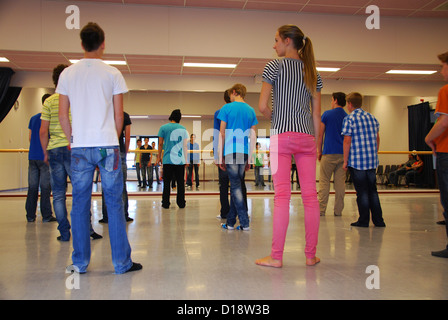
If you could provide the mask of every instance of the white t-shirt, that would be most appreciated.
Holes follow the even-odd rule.
[[[56,90],[57,93],[68,96],[70,103],[70,108],[72,120],[72,128],[71,147],[119,146],[117,132],[114,119],[113,96],[118,94],[125,93],[128,91],[124,78],[117,68],[107,65],[100,59],[83,59],[78,62],[68,67],[61,73]]]

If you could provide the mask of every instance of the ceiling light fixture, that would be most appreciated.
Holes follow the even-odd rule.
[[[127,65],[126,61],[114,60],[103,60],[103,62],[109,65]],[[77,59],[70,59],[69,61],[74,64],[75,63],[76,63],[81,60]]]
[[[323,67],[322,67],[317,67],[316,70],[322,72],[335,72],[340,70],[340,68]]]
[[[0,62],[9,62],[9,60],[5,57],[0,57]]]
[[[227,64],[209,63],[184,63],[183,66],[186,67],[194,67],[213,68],[235,68],[236,66],[236,64]]]
[[[426,70],[390,70],[385,73],[390,74],[405,74],[422,75],[427,75],[436,73],[438,71]]]
[[[183,118],[201,118],[201,116],[199,115],[182,115]]]

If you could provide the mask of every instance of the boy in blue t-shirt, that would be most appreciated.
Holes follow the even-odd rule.
[[[321,217],[325,215],[328,202],[330,187],[331,176],[334,175],[335,200],[334,211],[335,216],[341,216],[344,206],[346,172],[343,168],[343,142],[344,138],[341,133],[342,129],[343,121],[347,114],[343,107],[346,105],[346,97],[345,93],[339,92],[332,93],[332,109],[324,112],[321,118],[321,124],[318,142],[318,157],[320,164],[319,190],[318,191]]]
[[[157,162],[163,164],[163,183],[164,181],[162,200],[162,207],[168,209],[170,205],[170,184],[174,177],[178,185],[176,203],[181,208],[185,208],[185,184],[184,180],[185,164],[188,163],[186,149],[187,151],[188,134],[184,126],[180,125],[179,123],[181,119],[181,111],[176,108],[169,117],[170,123],[161,126],[158,133],[159,139],[159,144]],[[163,159],[162,156],[162,150],[163,152]]]
[[[31,117],[29,124],[29,139],[30,143],[28,156],[29,160],[28,175],[28,189],[25,208],[26,210],[26,217],[28,222],[34,222],[36,218],[37,204],[38,202],[39,186],[41,191],[40,204],[40,208],[43,222],[57,221],[52,212],[50,197],[51,195],[51,189],[49,167],[48,163],[44,163],[44,155],[40,139],[39,132],[41,124],[41,112]],[[44,101],[49,95],[44,95],[42,98],[42,104]]]
[[[222,170],[227,170],[230,182],[230,189],[231,197],[230,210],[227,217],[227,223],[221,226],[226,229],[234,229],[237,214],[241,225],[237,229],[245,231],[249,230],[249,220],[246,205],[245,207],[242,188],[244,173],[249,167],[248,159],[251,163],[253,159],[248,157],[254,149],[256,140],[255,127],[258,123],[254,109],[244,102],[246,91],[245,85],[240,84],[236,84],[229,90],[231,103],[224,105],[219,113],[218,118],[221,122],[220,128],[219,157],[221,161],[219,165]]]

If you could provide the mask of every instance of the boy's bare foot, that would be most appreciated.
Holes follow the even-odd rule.
[[[317,257],[313,257],[315,258],[306,258],[306,265],[309,266],[313,266],[320,262],[320,259]]]
[[[283,261],[274,259],[270,256],[265,257],[260,259],[258,259],[254,262],[258,265],[265,266],[277,268],[281,268],[282,266],[282,262]]]

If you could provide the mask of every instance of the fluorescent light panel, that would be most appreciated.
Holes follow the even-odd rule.
[[[423,75],[427,75],[436,73],[438,71],[426,70],[390,70],[385,73],[390,74],[406,74]]]
[[[199,115],[182,115],[182,118],[201,118],[201,116]]]
[[[322,72],[335,72],[340,70],[340,68],[336,68],[324,67],[317,67],[316,70]]]
[[[236,66],[236,64],[227,64],[209,63],[184,63],[183,66],[186,67],[194,67],[213,68],[235,68]]]
[[[9,62],[9,60],[5,57],[0,57],[0,62]]]
[[[104,63],[111,65],[127,65],[126,61],[114,60],[103,60]],[[71,63],[75,63],[81,60],[78,59],[71,59],[69,60]]]

